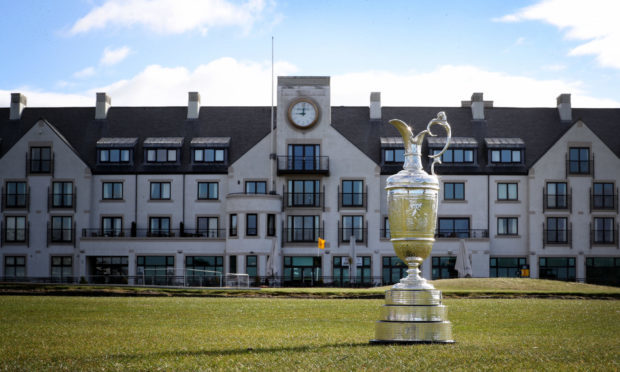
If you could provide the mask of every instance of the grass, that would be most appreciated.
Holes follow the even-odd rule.
[[[182,288],[166,288],[111,286],[68,285],[32,284],[13,284],[5,283],[0,285],[0,294],[28,294],[116,296],[120,295],[137,296],[143,295],[156,296],[198,296],[221,297],[281,297],[314,298],[352,298],[381,299],[389,286],[372,288],[335,288],[331,287],[299,288],[268,288],[245,290]],[[561,281],[515,278],[471,278],[469,279],[459,279],[437,280],[432,282],[437,288],[443,291],[444,297],[506,298],[525,297],[611,298],[620,299],[620,287],[613,287]]]
[[[355,300],[259,298],[130,297],[0,296],[0,370],[305,370],[487,370],[618,370],[620,366],[620,302],[613,300],[574,300],[522,298],[518,299],[448,299],[449,317],[453,324],[454,345],[404,345],[372,346],[367,343],[374,335],[374,323],[378,316],[382,300]]]

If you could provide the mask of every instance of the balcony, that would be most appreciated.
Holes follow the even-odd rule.
[[[12,228],[0,227],[1,241],[2,245],[13,244],[19,244],[29,246],[29,223],[27,223],[25,228]]]
[[[615,194],[594,194],[591,189],[590,194],[590,211],[611,211],[618,212],[618,194],[617,189]]]
[[[324,192],[308,193],[298,193],[284,192],[284,204],[286,208],[324,208]]]
[[[560,211],[572,211],[572,195],[570,192],[566,194],[549,194],[543,191],[543,212],[546,212],[547,210]]]
[[[50,159],[40,158],[31,158],[27,153],[26,158],[26,173],[29,175],[38,175],[36,174],[45,175],[49,175],[54,176],[54,154],[52,153]]]
[[[75,212],[76,208],[77,192],[77,187],[74,187],[72,193],[48,193],[48,202],[47,204],[48,210],[72,210]]]
[[[292,156],[277,156],[277,169],[278,175],[295,174],[306,174],[329,175],[329,156],[314,156],[310,157]]]
[[[368,231],[367,227],[365,228],[347,228],[339,227],[338,231],[339,235],[339,240],[338,238],[339,243],[344,243],[349,244],[351,237],[355,237],[355,244],[360,243],[365,245],[368,239],[367,235]]]
[[[338,210],[343,209],[367,209],[367,192],[350,193],[346,193],[338,192]]]
[[[30,193],[29,191],[25,193],[2,193],[2,211],[7,210],[24,210],[29,211],[30,201]]]
[[[222,240],[226,238],[226,229],[161,229],[157,230],[145,229],[131,229],[127,230],[123,229],[114,229],[86,228],[82,230],[82,238],[117,238],[121,239],[128,238],[196,238],[210,240]]]
[[[317,243],[319,237],[325,239],[324,232],[324,228],[284,228],[283,231],[284,231],[283,242],[286,243]]]
[[[543,248],[547,246],[567,246],[572,247],[572,229],[545,229],[543,224]]]
[[[592,159],[590,160],[566,160],[566,176],[571,175],[590,175],[594,178],[594,160]]]
[[[619,243],[619,229],[617,225],[609,229],[604,230],[590,229],[590,249],[594,246],[613,246],[620,249]]]
[[[76,241],[75,236],[76,227],[74,222],[73,228],[51,228],[48,223],[47,246],[53,244],[70,244],[74,246]]]

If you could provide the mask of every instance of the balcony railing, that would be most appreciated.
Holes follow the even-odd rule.
[[[616,189],[616,193],[612,194],[594,194],[590,189],[590,211],[618,211],[618,192]]]
[[[552,229],[548,229],[545,223],[543,223],[543,248],[546,246],[550,246],[559,245],[572,247],[572,224],[569,224],[569,228]]]
[[[488,229],[453,229],[449,230],[437,230],[435,234],[435,238],[449,238],[464,239],[468,239],[489,238],[489,234]]]
[[[178,229],[111,229],[89,228],[84,228],[82,231],[82,237],[85,238],[192,238],[211,239],[215,240],[220,239],[225,239],[226,235],[226,229],[188,229],[186,228],[182,230]]]
[[[592,175],[594,178],[594,158],[589,160],[566,160],[566,176],[571,175]]]
[[[52,153],[50,159],[33,159],[26,153],[26,174],[45,174],[54,175],[54,154]]]
[[[300,193],[284,192],[284,199],[286,208],[320,208],[324,206],[324,192],[310,193]]]
[[[22,244],[29,245],[29,224],[28,222],[25,228],[9,228],[3,227],[5,228],[0,227],[1,241],[2,245],[9,244]]]
[[[54,244],[71,244],[75,246],[76,239],[75,238],[76,229],[75,226],[75,221],[72,228],[51,228],[48,223],[47,245]]]
[[[324,232],[324,228],[284,228],[284,239],[283,239],[285,243],[307,243],[318,242],[319,237],[325,239]]]
[[[25,193],[2,193],[2,210],[15,210],[20,209],[29,211],[30,197],[30,193],[29,191]]]
[[[360,243],[365,244],[368,239],[367,235],[368,229],[366,228],[345,228],[339,227],[339,243],[350,243],[351,237],[355,236],[356,243]]]
[[[367,192],[351,193],[346,193],[338,192],[338,200],[339,202],[338,209],[362,208],[367,209]]]
[[[590,229],[590,243],[591,247],[600,245],[605,246],[614,246],[618,248],[619,246],[618,242],[619,242],[619,226],[613,226],[613,228],[608,230],[602,230]]]
[[[566,194],[549,194],[543,191],[543,212],[550,210],[561,210],[572,211],[572,195],[570,192]]]
[[[74,187],[72,193],[48,193],[48,210],[57,209],[70,209],[74,211],[76,210],[77,191],[77,187]]]
[[[329,175],[329,156],[298,157],[296,156],[277,156],[277,166],[278,174],[320,174]]]

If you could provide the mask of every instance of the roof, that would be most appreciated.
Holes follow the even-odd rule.
[[[380,141],[382,149],[383,148],[399,148],[404,146],[403,140],[402,137],[380,137]]]
[[[143,143],[144,147],[158,147],[162,146],[171,147],[181,147],[183,143],[184,137],[150,137],[145,139]]]
[[[98,147],[134,147],[138,141],[138,137],[127,137],[125,138],[121,137],[101,137],[96,143]]]
[[[451,137],[450,147],[457,147],[462,148],[464,147],[469,148],[473,148],[478,147],[478,142],[475,138],[469,137]],[[443,147],[446,143],[447,137],[428,137],[428,147]]]
[[[190,145],[193,146],[200,146],[221,147],[228,147],[230,144],[231,137],[197,137],[192,139]]]
[[[485,138],[485,143],[488,148],[513,148],[524,147],[525,143],[521,138]]]

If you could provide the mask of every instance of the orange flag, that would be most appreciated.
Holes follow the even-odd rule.
[[[318,248],[321,249],[325,249],[325,240],[320,238],[319,236],[318,241]]]

